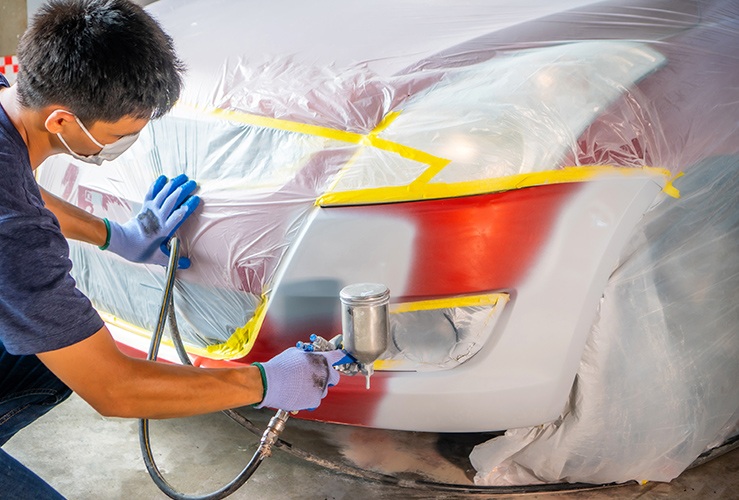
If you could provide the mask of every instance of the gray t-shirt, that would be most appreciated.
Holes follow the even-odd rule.
[[[88,300],[76,287],[76,283],[69,273],[72,267],[69,257],[69,248],[55,216],[45,207],[30,164],[27,147],[2,107],[0,105],[0,341],[11,354],[24,355],[54,350],[74,344],[89,337],[103,326],[103,322]],[[7,81],[0,73],[0,87],[8,87]]]

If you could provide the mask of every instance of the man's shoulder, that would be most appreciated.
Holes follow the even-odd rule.
[[[20,134],[11,120],[4,108],[0,105],[0,152],[3,156],[1,160],[3,174],[5,174],[6,168],[5,163],[11,161],[16,164],[22,164],[27,165],[30,169],[30,163],[28,159],[28,149]],[[7,80],[5,80],[1,72],[0,74],[0,88],[7,87]]]
[[[44,205],[34,178],[30,164],[27,159],[27,152],[20,149],[13,139],[8,137],[0,125],[0,175],[3,179],[0,183],[0,218],[4,218],[14,214],[29,216],[39,216]]]
[[[7,118],[2,109],[0,109],[0,155],[2,155],[3,171],[5,170],[5,164],[9,162],[16,165],[24,163],[24,155],[27,156],[27,149],[20,146],[13,132],[14,130],[9,130],[8,127],[13,125]]]

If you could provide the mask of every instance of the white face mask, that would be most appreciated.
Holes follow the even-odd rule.
[[[61,133],[56,134],[61,142],[67,149],[70,155],[79,160],[92,164],[101,165],[103,161],[109,161],[114,159],[124,152],[138,139],[139,132],[124,136],[112,143],[105,145],[98,142],[75,115],[75,120],[90,140],[102,150],[96,154],[87,156],[81,155],[73,151],[62,137]]]

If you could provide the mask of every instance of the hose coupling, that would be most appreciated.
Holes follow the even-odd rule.
[[[259,452],[262,459],[271,456],[272,451],[272,447],[276,442],[279,436],[285,427],[290,414],[289,412],[282,410],[278,410],[276,414],[270,419],[269,423],[262,436],[260,441]]]

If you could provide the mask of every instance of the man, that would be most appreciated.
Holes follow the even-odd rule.
[[[154,182],[137,217],[124,224],[102,220],[38,188],[32,171],[51,155],[65,153],[93,164],[112,159],[128,148],[148,121],[164,115],[173,105],[180,94],[182,65],[174,53],[172,41],[143,9],[127,0],[54,0],[41,9],[20,41],[18,53],[20,66],[17,83],[11,88],[0,75],[0,348],[0,446],[22,428],[68,397],[73,390],[104,416],[159,418],[186,416],[252,404],[294,410],[317,407],[330,385],[338,383],[338,373],[330,367],[345,355],[341,352],[311,354],[292,348],[262,364],[217,370],[163,364],[130,358],[121,353],[91,303],[74,287],[65,236],[93,244],[135,262],[166,263],[166,242],[197,207],[196,184],[182,175],[171,180],[161,177]],[[8,498],[60,498],[56,491],[0,449],[0,486]],[[183,257],[178,264],[185,268],[190,262]]]

